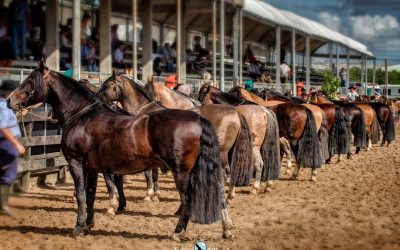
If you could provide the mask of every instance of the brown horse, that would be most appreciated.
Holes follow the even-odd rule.
[[[222,166],[230,177],[230,188],[248,185],[253,171],[251,162],[252,158],[251,145],[251,135],[245,118],[232,107],[227,105],[212,105],[204,106],[194,109],[194,104],[199,102],[191,99],[180,93],[174,91],[166,87],[150,82],[147,88],[150,92],[149,94],[142,86],[128,78],[114,73],[111,77],[104,82],[99,92],[114,101],[120,102],[125,110],[134,113],[142,112],[140,113],[152,112],[156,110],[165,109],[167,106],[171,108],[183,109],[188,108],[199,113],[203,117],[210,121],[216,131],[221,152]],[[148,185],[148,197],[154,194],[152,185]]]
[[[319,93],[315,92],[312,92],[309,98],[309,101],[319,106],[325,113],[327,120],[327,126],[329,134],[329,154],[330,156],[326,162],[330,162],[333,154],[339,154],[338,162],[342,161],[342,154],[349,154],[351,149],[350,145],[351,139],[351,132],[350,123],[344,112],[342,108],[335,104],[325,97]]]
[[[9,108],[16,110],[41,102],[51,104],[62,131],[61,147],[64,155],[69,165],[69,169],[74,181],[78,206],[78,213],[77,222],[73,234],[78,235],[89,231],[94,225],[94,212],[93,208],[96,190],[98,173],[131,174],[142,172],[157,166],[165,166],[172,172],[175,179],[176,186],[181,196],[182,209],[178,223],[172,236],[173,240],[179,240],[179,236],[186,228],[189,220],[198,223],[207,224],[223,219],[224,237],[232,236],[229,230],[232,226],[224,196],[224,189],[222,172],[220,166],[220,152],[215,131],[209,122],[194,112],[178,110],[165,110],[138,116],[123,115],[115,111],[96,94],[80,83],[48,69],[41,62],[39,68],[33,71],[13,93],[7,99]]]
[[[316,181],[317,168],[322,167],[323,161],[314,118],[310,110],[304,106],[292,103],[286,103],[278,101],[274,101],[268,102],[255,95],[248,94],[246,95],[250,100],[239,98],[236,95],[222,92],[217,88],[208,86],[203,86],[201,89],[199,98],[211,102],[215,102],[226,103],[232,105],[239,105],[247,102],[256,101],[264,104],[276,113],[279,129],[279,135],[290,141],[290,145],[296,157],[296,167],[291,179],[298,179],[299,171],[300,166],[312,168],[312,175],[311,180]],[[270,104],[275,102],[275,105]]]
[[[387,145],[388,145],[393,141],[395,140],[395,128],[392,110],[391,110],[389,106],[383,103],[379,102],[369,102],[370,105],[374,110],[377,116],[378,122],[379,122],[382,133],[382,139],[381,146],[384,146],[387,141]]]

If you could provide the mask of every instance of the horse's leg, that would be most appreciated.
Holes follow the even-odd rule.
[[[317,169],[316,168],[312,168],[311,177],[311,179],[309,179],[313,182],[316,182],[317,180]]]
[[[298,180],[299,173],[300,169],[300,165],[296,163],[295,166],[295,168],[293,173],[291,177],[289,178],[292,180]]]
[[[86,228],[87,232],[92,228],[94,227],[94,204],[97,186],[98,173],[88,173],[87,179],[86,194],[87,200],[86,198],[87,211]]]
[[[260,188],[261,182],[261,177],[264,163],[263,165],[263,162],[262,157],[260,152],[260,148],[259,146],[255,146],[254,148],[253,146],[253,157],[254,167],[256,172],[255,176],[255,180],[252,188],[251,191],[252,194],[257,194],[257,192]]]
[[[356,152],[354,153],[358,154],[361,150],[361,147],[356,147]]]
[[[340,163],[342,161],[343,157],[343,155],[342,154],[338,154],[338,159],[337,163]]]
[[[148,170],[147,170],[144,172],[146,180],[147,188],[147,193],[145,198],[143,199],[146,201],[152,201],[152,197],[154,196],[154,192],[152,176],[152,169]]]
[[[153,181],[154,191],[153,201],[159,201],[160,194],[158,182],[158,168],[154,168],[152,171],[152,177]]]
[[[124,180],[124,176],[122,175],[114,175],[115,184],[118,191],[119,201],[118,209],[117,210],[116,214],[121,214],[126,211],[126,200],[125,195],[123,190]]]
[[[84,232],[85,230],[87,214],[86,211],[86,189],[85,191],[86,174],[83,168],[83,162],[79,160],[75,159],[70,159],[69,162],[70,167],[69,169],[71,174],[74,181],[76,196],[78,207],[78,211],[77,222],[74,230],[72,235],[77,236]]]
[[[368,151],[372,149],[372,142],[369,136],[368,141],[368,145],[366,150]]]
[[[118,207],[118,203],[117,190],[116,186],[114,182],[114,175],[110,174],[103,174],[107,189],[109,194],[110,206],[110,207],[107,212],[108,213],[114,216]]]
[[[175,178],[175,180],[176,186],[180,194],[181,198],[181,208],[180,217],[177,225],[174,232],[171,237],[172,239],[176,241],[180,241],[180,237],[185,233],[186,229],[190,216],[190,207],[189,209],[190,203],[190,198],[187,194],[186,195],[190,177],[189,173],[178,173]]]
[[[281,149],[281,160],[284,152],[285,156],[286,154],[286,159],[287,165],[286,174],[291,174],[292,162],[292,157],[291,153],[290,144],[288,140],[286,138],[282,137],[279,140],[282,151]]]
[[[226,199],[225,200],[224,189],[224,182],[221,182],[222,187],[220,189],[221,191],[219,195],[220,195],[220,199],[222,202],[221,207],[222,205],[222,219],[223,233],[223,237],[226,238],[233,238],[234,236],[231,232],[230,230],[233,228],[233,223],[231,218],[229,214],[229,211]]]

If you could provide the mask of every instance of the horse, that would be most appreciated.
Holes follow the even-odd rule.
[[[322,95],[322,93],[312,92],[309,97],[309,101],[319,106],[325,113],[328,122],[327,126],[329,134],[329,157],[326,162],[330,163],[333,154],[339,154],[338,162],[342,161],[342,154],[349,154],[351,150],[350,144],[351,140],[351,130],[349,120],[345,115],[343,109],[338,106]]]
[[[321,167],[323,163],[322,155],[318,138],[314,116],[310,110],[304,106],[293,103],[286,103],[279,101],[266,101],[252,93],[245,93],[248,99],[244,98],[243,99],[233,94],[225,93],[215,87],[207,86],[201,86],[199,98],[206,102],[213,102],[226,103],[232,105],[241,105],[247,102],[250,103],[258,102],[263,106],[272,110],[276,115],[278,123],[280,138],[284,138],[288,141],[290,141],[289,147],[293,150],[297,163],[291,179],[296,180],[298,179],[300,167],[307,167],[312,169],[311,181],[317,181],[317,168]],[[289,149],[287,155],[291,154]]]
[[[278,92],[269,90],[263,90],[262,93],[262,98],[267,101],[275,100],[276,101],[288,102],[292,102],[300,104],[310,109],[314,116],[318,133],[319,138],[321,145],[321,150],[324,160],[327,160],[329,157],[329,148],[328,150],[329,142],[329,135],[327,126],[328,126],[326,117],[324,111],[316,105],[312,104],[305,100],[300,98],[296,98],[285,96]]]
[[[393,141],[395,140],[395,128],[392,110],[391,109],[388,105],[380,102],[370,102],[369,104],[374,110],[377,116],[378,121],[382,132],[382,137],[381,146],[384,146],[387,141],[387,145],[388,145]]]
[[[225,170],[225,174],[229,175],[230,190],[235,187],[248,185],[253,171],[252,166],[251,137],[248,125],[244,117],[231,106],[223,105],[212,105],[195,108],[196,101],[191,99],[185,95],[150,81],[147,87],[150,93],[140,85],[134,81],[122,75],[114,74],[104,82],[99,92],[114,101],[120,102],[125,110],[138,114],[138,112],[145,113],[168,108],[175,108],[180,109],[191,108],[190,110],[198,112],[200,115],[210,121],[217,133],[218,140],[221,151],[222,166]],[[147,196],[153,194],[152,186],[148,184]]]
[[[79,82],[48,69],[41,60],[39,65],[7,99],[8,106],[16,111],[40,102],[51,104],[62,131],[61,148],[64,156],[69,165],[69,169],[74,181],[78,209],[77,222],[73,233],[74,237],[89,232],[94,226],[94,204],[98,173],[119,174],[132,174],[139,173],[157,166],[164,166],[172,172],[175,180],[176,187],[181,196],[182,209],[178,223],[171,238],[179,242],[182,233],[186,230],[189,220],[194,223],[209,224],[222,219],[223,231],[223,237],[232,237],[231,231],[232,223],[224,196],[224,189],[222,172],[220,166],[220,152],[215,131],[211,124],[205,119],[193,112],[180,110],[165,110],[137,116],[124,114],[117,112],[97,95]]]

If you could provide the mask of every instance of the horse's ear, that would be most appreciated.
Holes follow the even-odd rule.
[[[44,59],[43,58],[39,60],[39,66],[38,64],[39,69],[43,74],[46,68]]]
[[[117,75],[115,70],[113,70],[112,73],[112,78],[115,79],[116,79],[116,75]]]

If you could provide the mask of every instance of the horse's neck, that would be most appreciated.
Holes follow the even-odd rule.
[[[162,104],[163,105],[168,108],[185,109],[190,109],[195,108],[195,106],[192,101],[184,96],[177,93],[166,87],[161,85],[157,85],[153,83],[153,88],[158,99]]]
[[[50,85],[51,91],[49,91],[48,102],[52,106],[55,116],[58,120],[60,125],[63,126],[71,117],[75,116],[81,112],[95,101],[87,98],[84,94],[80,93],[81,91],[77,87],[69,86],[60,79],[53,75],[54,80],[50,81]]]
[[[126,80],[124,80],[122,84],[123,84],[123,88],[121,92],[121,96],[120,101],[123,108],[129,112],[133,113],[140,109],[144,106],[150,103],[150,101],[148,100]]]
[[[265,100],[264,100],[260,97],[255,94],[248,91],[242,89],[240,93],[240,94],[242,98],[247,100],[258,104],[261,105],[265,104]]]

